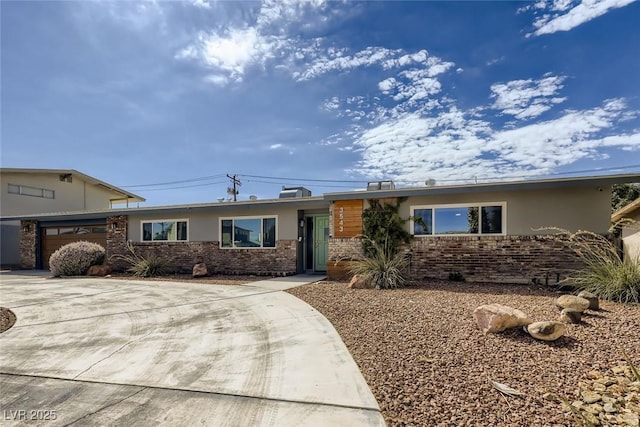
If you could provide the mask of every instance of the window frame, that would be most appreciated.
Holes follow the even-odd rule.
[[[178,219],[168,219],[146,220],[140,220],[140,243],[155,243],[178,242],[190,242],[190,228],[189,219],[185,218],[180,218]],[[177,236],[177,224],[180,222],[186,222],[186,239],[184,240],[177,239],[169,240],[153,240],[153,223],[162,223],[164,222],[174,222],[176,227],[176,238]],[[144,240],[144,224],[152,224],[152,240]]]
[[[226,250],[240,250],[244,249],[249,250],[272,250],[277,249],[277,244],[279,240],[279,220],[278,215],[258,215],[254,216],[241,216],[219,217],[218,221],[219,243],[219,248]],[[260,220],[260,246],[235,246],[234,238],[232,235],[231,246],[223,246],[223,221],[232,220],[232,233],[234,229],[236,220],[251,220],[256,219]],[[264,219],[275,219],[275,227],[274,246],[264,246]]]
[[[475,202],[467,203],[445,204],[419,205],[414,205],[410,206],[410,232],[411,236],[421,238],[425,237],[430,238],[448,236],[507,236],[507,201],[501,201],[499,202]],[[450,233],[436,234],[436,210],[445,208],[478,208],[478,233]],[[502,229],[501,233],[482,233],[482,207],[500,206],[502,211],[501,219]],[[415,211],[422,209],[431,209],[431,234],[415,234],[415,220],[414,222]]]
[[[8,191],[8,194],[12,194],[24,196],[35,197],[43,198],[52,200],[55,199],[55,191],[50,189],[29,186],[18,184],[8,183],[7,187]],[[41,193],[39,194],[29,194],[24,191],[26,189],[35,190]]]

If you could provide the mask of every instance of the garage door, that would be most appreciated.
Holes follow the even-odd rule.
[[[43,268],[49,269],[49,259],[52,254],[63,245],[77,241],[87,241],[99,244],[106,248],[106,225],[92,225],[88,226],[69,226],[47,227],[42,230],[42,260]]]

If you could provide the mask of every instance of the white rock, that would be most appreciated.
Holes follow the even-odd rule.
[[[589,308],[590,304],[589,300],[584,298],[572,295],[561,295],[556,301],[556,306],[562,309],[569,308],[581,312],[583,312]]]
[[[534,338],[546,341],[554,341],[564,335],[565,331],[565,326],[562,322],[550,321],[544,321],[542,322],[538,322],[532,323],[527,326],[527,332]]]
[[[473,316],[478,326],[485,333],[492,333],[501,332],[509,328],[513,328],[528,325],[533,321],[523,312],[505,305],[495,303],[477,307],[474,311]]]

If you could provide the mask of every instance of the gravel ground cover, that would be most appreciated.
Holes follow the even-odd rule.
[[[418,286],[399,290],[353,290],[338,282],[320,282],[288,291],[321,312],[332,322],[355,359],[378,401],[389,426],[580,426],[581,419],[553,396],[558,395],[570,402],[581,401],[584,386],[596,374],[615,377],[614,369],[626,363],[622,351],[626,351],[635,365],[640,367],[640,306],[601,302],[601,311],[586,311],[581,324],[567,326],[567,334],[553,343],[537,341],[520,329],[484,336],[473,320],[472,311],[482,304],[499,303],[523,310],[535,321],[557,320],[559,312],[553,303],[559,294],[547,288],[533,285],[480,284],[450,282],[424,283]],[[491,386],[491,380],[508,385],[522,393],[521,397],[504,396]],[[615,422],[615,412],[600,425],[625,425]]]
[[[9,309],[4,307],[0,307],[0,333],[1,333],[9,329],[14,325],[16,321],[16,317],[14,313]]]

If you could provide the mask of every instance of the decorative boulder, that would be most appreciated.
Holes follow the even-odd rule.
[[[358,275],[354,275],[351,279],[348,285],[349,289],[365,289],[370,287],[369,285],[363,277],[364,276]]]
[[[98,276],[103,277],[108,275],[112,273],[112,268],[108,265],[92,265],[94,266],[90,266],[87,272],[87,276]]]
[[[561,309],[570,308],[577,311],[583,312],[589,308],[590,304],[589,300],[584,298],[572,295],[561,295],[556,301],[556,306]]]
[[[575,324],[580,323],[581,321],[582,312],[569,308],[564,308],[561,312],[559,319],[560,322]]]
[[[505,305],[495,303],[477,307],[473,313],[474,318],[478,326],[485,333],[492,333],[501,332],[509,328],[513,328],[527,325],[533,322],[524,312]]]
[[[588,309],[593,310],[599,310],[599,301],[598,297],[594,294],[590,292],[586,291],[581,291],[577,296],[585,299],[589,301],[589,305]]]
[[[549,341],[554,341],[556,340],[565,334],[565,326],[563,323],[554,321],[545,321],[541,322],[537,322],[529,324],[526,328],[526,331],[533,337],[540,340]]]
[[[207,267],[205,263],[198,263],[194,265],[192,272],[192,277],[195,278],[201,277],[205,277],[209,275]]]

